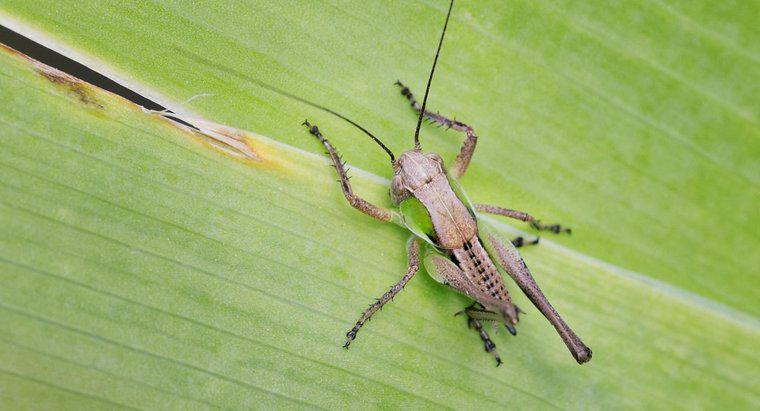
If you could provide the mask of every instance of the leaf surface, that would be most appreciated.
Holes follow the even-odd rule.
[[[356,190],[372,201],[387,205],[388,160],[363,135],[327,115],[257,86],[259,80],[341,111],[380,135],[397,153],[410,146],[415,117],[392,83],[399,77],[421,96],[446,5],[441,2],[406,2],[391,8],[375,3],[307,2],[274,8],[264,3],[98,2],[10,1],[0,7],[2,24],[19,26],[182,112],[241,129],[237,134],[260,160],[239,159],[200,136],[96,88],[43,76],[29,61],[5,51],[0,58],[0,267],[0,402],[22,408],[112,408],[318,407],[591,408],[756,408],[760,400],[755,349],[759,339],[757,294],[758,106],[758,45],[749,15],[756,9],[724,11],[720,5],[641,2],[610,8],[581,4],[458,2],[430,100],[431,107],[473,124],[480,136],[478,153],[463,183],[473,201],[506,205],[572,226],[574,236],[552,238],[523,253],[549,298],[595,353],[590,365],[577,366],[549,325],[530,307],[514,339],[501,332],[495,339],[506,365],[496,370],[475,333],[451,315],[467,303],[422,274],[370,323],[350,351],[340,350],[341,338],[361,310],[401,277],[405,269],[405,231],[370,220],[347,207],[319,145],[299,126],[305,116],[318,123],[353,166]],[[458,150],[461,135],[425,127],[422,144],[451,160]],[[515,230],[498,222],[506,238]]]

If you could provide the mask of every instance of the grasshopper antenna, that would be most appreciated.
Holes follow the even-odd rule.
[[[289,97],[293,98],[303,103],[313,107],[331,114],[349,123],[367,135],[383,149],[387,153],[391,160],[391,164],[395,165],[396,161],[394,154],[381,140],[366,129],[357,123],[345,116],[328,108],[290,94]],[[283,94],[288,95],[288,92]]]
[[[288,92],[279,89],[275,87],[255,79],[248,79],[261,87],[276,93],[295,100],[312,107],[333,115],[349,123],[367,135],[383,149],[389,156],[392,164],[395,165],[396,161],[394,154],[383,142],[369,131],[357,123],[345,116],[335,111]]]
[[[427,84],[426,89],[417,124],[414,138],[415,144],[415,149],[420,149],[419,134],[421,126],[425,113],[426,104],[430,88],[437,62],[447,27],[454,2],[454,0],[451,0],[448,10],[445,22],[436,53]]]

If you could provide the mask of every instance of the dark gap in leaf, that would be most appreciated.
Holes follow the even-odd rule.
[[[118,95],[148,110],[160,112],[164,117],[199,131],[197,127],[174,116],[172,111],[128,88],[84,65],[1,25],[0,26],[0,43],[1,43],[40,62],[102,89]]]

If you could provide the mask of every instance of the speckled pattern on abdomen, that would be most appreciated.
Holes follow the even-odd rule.
[[[501,301],[512,301],[507,290],[506,290],[504,282],[499,272],[480,242],[479,237],[475,236],[463,246],[463,248],[452,250],[454,256],[459,267],[467,278],[462,280],[471,284],[473,288],[469,293],[474,297],[481,295],[486,298],[483,300],[495,299]]]

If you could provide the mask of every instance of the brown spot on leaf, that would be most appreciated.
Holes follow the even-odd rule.
[[[250,137],[245,131],[231,127],[201,120],[200,122],[196,120],[191,123],[199,128],[202,134],[213,140],[220,148],[245,159],[259,162],[263,160],[259,153],[255,150]]]
[[[77,97],[79,101],[88,106],[104,109],[104,107],[94,95],[94,86],[91,85],[79,79],[38,61],[16,50],[1,44],[0,49],[6,53],[18,56],[30,62],[36,72],[53,83],[65,89]]]
[[[255,137],[246,131],[223,125],[185,116],[170,112],[162,112],[150,110],[142,107],[143,111],[155,114],[164,120],[188,133],[197,140],[222,152],[233,157],[251,164],[261,165],[265,163],[262,154],[263,148],[254,148]],[[102,90],[98,87],[41,62],[15,49],[0,44],[0,51],[20,58],[29,62],[34,70],[49,81],[74,96],[84,105],[101,109],[106,108],[97,97],[97,93]],[[265,162],[269,167],[274,166],[274,162]]]
[[[193,125],[198,130],[182,126],[187,131],[192,133],[202,141],[207,144],[224,153],[243,160],[259,163],[263,162],[263,158],[259,150],[255,149],[253,143],[253,137],[243,130],[203,120],[173,114],[170,116],[162,116],[170,120],[174,117]],[[176,125],[181,126],[179,123],[173,122]]]
[[[53,83],[68,89],[73,94],[85,105],[92,106],[104,110],[104,106],[98,101],[93,92],[92,86],[72,76],[38,62],[35,65],[35,70],[44,77]]]

